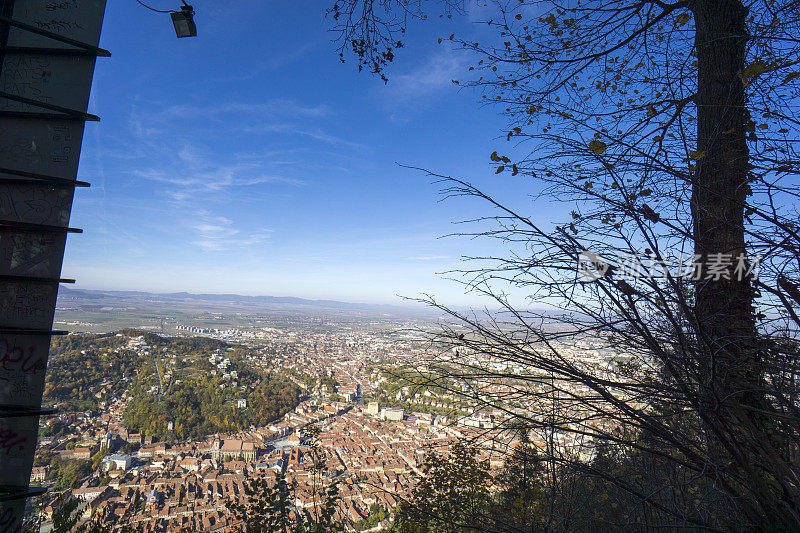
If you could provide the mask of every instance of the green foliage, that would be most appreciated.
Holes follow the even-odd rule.
[[[381,376],[386,380],[381,382],[376,391],[377,397],[382,406],[398,408],[410,411],[435,415],[441,415],[453,420],[468,416],[473,411],[465,404],[464,399],[453,394],[453,380],[443,375],[408,367],[399,367],[381,371]],[[401,395],[402,399],[398,400],[396,395],[406,387],[408,392]],[[442,406],[432,405],[440,402]],[[423,396],[427,392],[431,396]],[[449,370],[444,367],[439,370]],[[365,396],[364,401],[369,401]],[[416,399],[413,395],[419,395]]]
[[[429,450],[424,459],[422,468],[423,474],[414,489],[412,498],[401,505],[395,524],[396,529],[405,533],[452,533],[458,531],[480,531],[487,521],[486,517],[493,503],[488,488],[492,478],[487,463],[478,461],[476,448],[467,444],[459,442],[454,445],[448,457]]]
[[[83,334],[54,338],[51,348],[52,353],[44,399],[51,403],[66,402],[72,410],[96,410],[99,392],[105,388],[103,399],[120,394],[129,387],[133,397],[125,412],[126,425],[132,430],[145,433],[159,440],[197,439],[214,432],[235,432],[253,425],[262,426],[281,417],[299,403],[300,390],[297,386],[273,375],[264,375],[248,366],[247,359],[252,355],[249,348],[231,345],[218,340],[199,337],[181,338],[165,338],[151,333],[134,330],[122,330],[121,334],[93,335]],[[232,362],[228,370],[238,372],[237,387],[231,386],[231,382],[212,375],[214,368],[208,361],[208,354],[223,349]],[[164,354],[175,362],[172,381],[164,384],[164,397],[148,394],[149,388],[158,383],[157,372],[166,373],[166,364]],[[129,336],[142,336],[155,355],[143,356],[124,348]],[[43,434],[62,435],[66,433],[67,427],[57,423],[42,429]],[[240,398],[248,399],[248,409],[236,409],[230,402]],[[174,430],[168,430],[168,422],[173,422]]]
[[[74,488],[79,485],[79,483],[93,472],[92,463],[90,460],[71,459],[67,460],[62,460],[57,456],[53,456],[50,465],[49,477],[53,481],[55,490],[62,490]]]
[[[292,376],[301,381],[306,385],[306,388],[311,389],[316,385],[317,381],[315,377],[310,374],[303,372],[301,372],[293,368],[286,368],[281,371],[288,375]]]
[[[245,487],[246,500],[242,503],[233,503],[228,506],[237,518],[243,522],[245,533],[331,533],[343,531],[342,526],[333,519],[340,500],[338,482],[332,482],[319,492],[325,496],[324,501],[312,509],[312,517],[308,519],[296,514],[297,523],[293,525],[292,518],[294,486],[289,484],[282,473],[277,473],[274,484],[265,476],[258,476],[246,482]],[[306,427],[305,436],[312,462],[312,489],[317,495],[318,489],[316,481],[318,474],[326,469],[324,454],[318,439],[320,429],[315,426]]]
[[[118,379],[124,375],[131,375],[141,366],[142,361],[138,355],[128,350],[121,349],[125,339],[114,334],[102,335],[83,335],[78,334],[52,338],[44,396],[44,400],[49,403],[66,402],[69,409],[79,411],[96,411],[98,399],[96,395],[105,383],[108,395],[121,393],[125,386]]]
[[[98,335],[92,334],[71,334],[63,336],[55,336],[51,339],[50,352],[51,356],[56,356],[67,352],[86,349],[113,349],[121,347],[127,340],[123,337],[117,337],[116,334],[102,334]]]
[[[109,531],[103,515],[97,516],[80,526],[77,526],[81,513],[76,511],[80,505],[80,501],[74,498],[70,498],[59,507],[53,514],[53,525],[51,531],[53,533],[104,533]],[[31,533],[39,531],[38,527],[31,527],[25,530]]]
[[[77,529],[76,533],[108,533],[108,528],[104,519],[105,518],[101,516],[93,519]]]
[[[70,533],[77,523],[81,515],[76,511],[80,503],[77,499],[71,498],[63,504],[60,507],[53,515],[53,524],[52,533]]]
[[[518,531],[611,532],[631,530],[634,523],[674,524],[676,528],[690,528],[701,519],[727,525],[723,530],[737,530],[729,516],[719,515],[724,496],[719,489],[685,468],[676,467],[675,462],[667,457],[671,452],[664,448],[665,457],[658,457],[611,443],[600,443],[593,458],[585,461],[563,457],[557,461],[545,461],[523,432],[519,443],[507,458],[503,470],[492,480],[488,475],[488,471],[475,460],[475,449],[458,443],[449,457],[431,453],[427,455],[411,499],[401,505],[392,529],[400,533],[447,533],[477,531]],[[491,480],[500,490],[491,497],[486,490]],[[641,433],[638,438],[643,445],[647,437]],[[684,516],[684,520],[676,520],[674,513]],[[646,497],[650,506],[642,505]],[[774,531],[785,531],[777,526]]]
[[[291,500],[291,488],[282,473],[278,473],[275,483],[270,483],[266,476],[258,476],[246,482],[245,487],[246,499],[244,503],[233,503],[229,507],[237,518],[243,522],[246,533],[280,533],[292,531],[289,511],[292,505]]]
[[[171,352],[178,354],[179,356],[186,355],[191,355],[201,353],[208,353],[217,350],[223,350],[232,347],[232,345],[219,340],[202,337],[187,337],[183,338],[175,338],[163,339],[162,343],[169,348]]]
[[[546,525],[543,515],[549,495],[545,490],[542,480],[542,474],[544,470],[542,459],[530,442],[526,431],[522,431],[520,443],[506,460],[505,466],[496,481],[502,488],[498,498],[498,505],[503,513],[494,513],[503,517],[503,521],[514,527],[529,528],[534,525],[545,529]]]
[[[370,507],[368,518],[362,520],[355,524],[356,531],[361,531],[371,529],[379,525],[380,523],[389,518],[389,513],[386,508],[377,503],[373,503]]]
[[[325,489],[325,500],[321,509],[317,510],[318,514],[317,518],[306,521],[301,521],[296,533],[332,533],[344,530],[341,525],[334,521],[334,515],[337,508],[340,497],[338,483],[332,481]]]
[[[215,350],[227,349],[232,346],[219,340],[198,337],[184,338],[164,338],[154,334],[136,330],[122,330],[123,337],[113,333],[100,335],[78,334],[52,338],[44,397],[48,403],[66,402],[70,410],[97,410],[97,395],[102,387],[106,387],[106,396],[119,395],[128,385],[119,379],[124,376],[132,377],[138,372],[148,375],[155,372],[152,357],[145,357],[124,348],[129,336],[141,336],[157,352],[167,347],[168,352],[179,357],[193,356],[199,358]],[[245,354],[242,350],[233,352],[235,357],[242,358]]]
[[[231,402],[242,396],[242,392],[229,387],[221,388],[223,380],[209,376],[203,376],[194,380],[188,380],[171,388],[169,394],[163,397],[138,390],[126,409],[124,417],[126,426],[132,430],[150,435],[159,440],[175,440],[198,439],[208,434],[219,432],[234,432],[253,426],[263,426],[281,417],[296,406],[299,401],[300,391],[296,385],[282,381],[272,374],[264,377],[256,388],[247,394],[248,405],[247,409],[236,409]],[[174,423],[173,430],[168,430],[169,421]]]
[[[108,449],[105,447],[103,447],[95,453],[91,458],[91,465],[93,471],[98,469],[101,463],[103,458],[108,454]]]
[[[337,390],[338,382],[331,376],[326,375],[321,378],[321,385],[326,388],[328,393],[333,393]]]
[[[56,438],[72,435],[72,429],[69,423],[62,420],[57,419],[49,421],[46,425],[40,427],[40,436],[50,436]]]

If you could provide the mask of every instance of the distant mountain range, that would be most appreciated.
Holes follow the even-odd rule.
[[[94,301],[112,301],[118,304],[133,303],[144,300],[151,302],[197,304],[222,304],[253,308],[278,308],[287,309],[292,308],[337,310],[354,312],[385,313],[408,315],[433,315],[435,311],[420,305],[396,305],[374,304],[344,302],[332,300],[313,300],[287,296],[251,296],[232,294],[195,294],[186,292],[166,293],[153,293],[137,291],[117,291],[74,289],[61,285],[58,296],[61,303],[71,300]]]

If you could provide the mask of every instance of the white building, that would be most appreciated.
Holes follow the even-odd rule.
[[[130,467],[132,462],[132,458],[130,455],[114,454],[105,457],[102,461],[102,469],[106,471],[113,470],[120,470],[127,471]]]
[[[385,420],[398,421],[402,421],[404,416],[404,412],[402,409],[390,408],[385,408],[381,410],[381,419]]]

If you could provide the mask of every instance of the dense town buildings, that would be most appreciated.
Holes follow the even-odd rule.
[[[480,446],[482,456],[494,470],[502,469],[504,452],[514,445],[513,436],[502,433],[503,421],[509,413],[485,408],[450,391],[412,388],[385,369],[421,357],[422,349],[395,335],[371,332],[315,333],[284,332],[267,329],[248,335],[256,354],[249,363],[267,372],[280,372],[303,390],[302,402],[280,420],[233,434],[216,434],[197,441],[158,442],[125,426],[124,413],[131,398],[126,390],[113,394],[110,385],[97,389],[99,412],[64,412],[42,423],[68,425],[58,436],[41,438],[39,454],[57,454],[61,460],[97,459],[95,469],[70,490],[52,491],[47,516],[63,501],[76,497],[81,518],[102,517],[112,530],[161,531],[237,531],[242,528],[229,506],[245,498],[245,482],[256,475],[273,479],[281,473],[293,484],[294,517],[313,514],[320,499],[316,483],[338,482],[340,497],[336,517],[350,529],[367,517],[376,504],[391,516],[399,502],[409,495],[427,449],[446,450],[456,440],[471,439]],[[321,480],[315,480],[305,430],[312,425],[320,428],[319,441],[326,460]],[[230,369],[230,351],[214,350],[205,355],[213,371],[233,386],[238,378]],[[150,394],[163,394],[169,387],[178,356],[163,351],[163,375],[153,376]],[[147,357],[155,350],[140,336],[125,337],[125,347]],[[34,469],[30,481],[47,485],[51,482],[47,464]],[[605,354],[594,354],[587,345],[586,364],[603,364]],[[237,408],[247,408],[247,397],[235,401]]]

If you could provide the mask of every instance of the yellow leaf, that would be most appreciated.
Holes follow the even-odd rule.
[[[701,159],[705,157],[707,152],[703,151],[690,151],[689,156],[689,158],[696,161]]]

